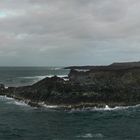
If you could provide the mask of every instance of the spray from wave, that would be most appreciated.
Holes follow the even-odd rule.
[[[91,111],[89,112],[103,111],[116,111],[123,110],[132,109],[139,108],[140,106],[140,104],[133,106],[117,106],[113,108],[112,108],[107,105],[103,108],[95,107],[80,108],[78,109],[71,109],[69,113],[80,112]]]
[[[0,96],[0,100],[3,101],[8,104],[14,104],[20,106],[30,106],[23,101],[20,101],[16,100],[13,98],[12,98],[5,96]]]

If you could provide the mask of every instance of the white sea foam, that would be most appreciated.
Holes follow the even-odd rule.
[[[47,77],[50,78],[54,76],[56,76],[54,75],[45,75],[43,76],[31,76],[21,77],[18,78],[22,79],[30,79],[38,81],[43,79]],[[64,79],[64,80],[68,80],[69,79],[64,77],[67,77],[69,75],[56,75],[57,76],[61,78],[65,78]]]
[[[59,68],[54,68],[54,70],[61,70],[63,68],[61,68],[57,67]]]
[[[91,138],[103,138],[105,136],[103,134],[99,133],[94,134],[88,133],[87,134],[76,136],[79,138],[85,138],[86,140],[86,138],[90,139]]]
[[[7,85],[6,87],[5,85],[5,89],[8,89]]]
[[[69,75],[57,75],[56,76],[60,78],[64,78],[68,76]],[[54,75],[46,75],[46,77],[50,78],[54,76],[56,75]]]
[[[44,105],[42,106],[48,108],[53,109],[58,108],[58,106],[56,105]]]
[[[0,96],[0,100],[4,100],[2,101],[9,100],[15,100],[13,98],[5,96]]]
[[[9,104],[14,104],[20,106],[30,106],[23,101],[18,101],[13,99],[13,100],[6,102]]]
[[[23,101],[20,101],[16,100],[13,98],[5,96],[0,96],[0,100],[4,101],[8,104],[13,104],[21,106],[30,106]]]
[[[37,103],[41,106],[47,108],[54,109],[60,107],[56,105],[47,105],[43,102],[39,102],[41,103]]]
[[[111,111],[120,110],[131,109],[140,107],[140,104],[133,106],[117,106],[113,108],[112,108],[107,105],[103,108],[95,107],[89,107],[76,109],[72,108],[74,109],[71,109],[70,113],[76,112],[91,111]],[[26,102],[24,101],[20,101],[16,100],[13,98],[1,95],[0,96],[0,100],[5,101],[9,104],[15,104],[21,106],[30,106],[27,104],[27,100]],[[47,105],[43,102],[40,102],[39,105],[43,107],[52,109],[59,108],[63,107],[64,106],[54,105]]]
[[[50,70],[61,70],[63,68],[61,67],[54,67],[50,68]]]
[[[77,112],[81,112],[90,111],[94,111],[92,112],[97,111],[114,111],[123,110],[136,108],[140,107],[140,104],[133,106],[117,106],[113,108],[112,108],[107,105],[103,108],[95,107],[90,107],[75,109],[71,109],[70,113]]]
[[[21,106],[30,106],[27,104],[23,101],[16,101],[15,99],[14,104]]]
[[[97,111],[109,111],[118,110],[122,110],[131,108],[135,108],[140,107],[140,104],[133,106],[117,106],[113,108],[112,108],[107,105],[106,104],[105,108],[98,108],[94,107],[93,112],[94,110]]]
[[[93,110],[98,111],[107,111],[116,110],[124,108],[125,107],[118,107],[110,108],[107,104],[104,108],[100,108],[94,107]]]
[[[42,76],[32,76],[18,77],[18,78],[22,80],[23,79],[31,81],[32,84],[44,79],[48,77],[49,78],[54,77],[52,76],[56,76],[54,75],[44,75]],[[57,76],[64,79],[66,81],[70,80],[67,78],[65,78],[69,75],[56,75]]]

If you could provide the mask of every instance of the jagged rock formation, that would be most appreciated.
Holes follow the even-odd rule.
[[[72,69],[68,75],[69,81],[66,81],[63,79],[55,76],[51,78],[46,78],[38,82],[31,86],[21,87],[13,87],[6,89],[4,89],[4,85],[0,85],[0,91],[1,95],[5,95],[16,98],[16,99],[23,100],[27,101],[30,105],[37,106],[39,102],[44,102],[45,104],[52,105],[59,105],[67,107],[71,106],[72,107],[95,106],[105,106],[105,104],[107,104],[111,106],[122,105],[132,105],[139,104],[140,102],[140,67],[127,67],[123,68],[118,67],[118,68],[105,67],[101,69],[93,69],[86,71],[80,71],[74,70]]]

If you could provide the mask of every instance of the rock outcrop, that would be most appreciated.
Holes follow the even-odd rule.
[[[95,106],[102,107],[106,105],[107,104],[112,107],[115,106],[120,106],[133,105],[140,104],[140,67],[131,67],[119,68],[112,69],[109,67],[104,67],[106,68],[98,69],[92,69],[87,71],[83,71],[71,70],[68,76],[69,80],[67,81],[66,81],[62,78],[55,76],[51,78],[46,78],[30,86],[20,87],[10,87],[7,89],[4,88],[4,85],[1,85],[0,91],[1,95],[4,95],[12,97],[21,100],[25,100],[29,104],[34,106],[38,106],[40,102],[44,102],[47,105],[58,105],[68,107],[86,107]]]
[[[140,67],[140,62],[123,62],[121,63],[113,63],[109,65],[105,66],[89,66],[91,65],[83,66],[73,66],[65,67],[65,69],[70,69],[85,70],[106,70],[111,69],[109,70],[123,69],[135,67]]]

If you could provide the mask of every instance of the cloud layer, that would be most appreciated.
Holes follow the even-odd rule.
[[[51,65],[74,65],[97,64],[108,64],[114,61],[136,61],[140,59],[139,55],[140,51],[140,0],[134,0],[133,1],[127,0],[21,0],[23,1],[15,0],[2,0],[0,6],[0,65],[13,65],[17,66],[26,65],[34,65],[38,66],[40,65],[44,66]]]

